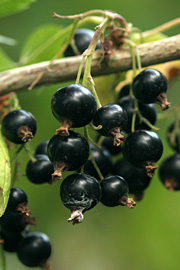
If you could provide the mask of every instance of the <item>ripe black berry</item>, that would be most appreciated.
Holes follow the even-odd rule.
[[[99,182],[93,177],[85,174],[72,174],[65,178],[61,184],[60,191],[60,195],[62,202],[67,208],[71,210],[71,216],[68,220],[70,223],[71,221],[73,225],[82,222],[84,217],[83,218],[83,213],[88,210],[89,210],[95,206],[99,201],[101,197],[101,190]]]
[[[62,175],[62,171],[68,170],[69,171],[77,170],[79,168],[86,162],[89,156],[89,145],[85,138],[81,135],[80,134],[70,130],[69,132],[69,136],[65,136],[55,135],[50,139],[47,150],[49,158],[53,163],[55,172],[53,174],[53,179],[61,179]]]
[[[14,212],[12,212],[8,210],[6,210],[4,214],[0,219],[0,224],[2,231],[9,233],[19,233],[23,231],[25,229],[26,225],[30,224],[33,225],[37,225],[37,221],[36,221],[35,217],[31,217],[26,215],[24,215]]]
[[[128,185],[124,178],[120,176],[114,175],[116,176],[110,176],[103,179],[100,184],[101,186],[102,192],[101,203],[109,207],[114,207],[119,205],[124,206],[126,206],[133,209],[136,204],[131,198],[128,198],[128,191],[129,193]]]
[[[27,207],[28,199],[26,194],[22,189],[18,188],[11,188],[8,202],[7,207],[8,210],[14,212],[19,212],[28,216],[31,214],[30,210],[27,209]]]
[[[167,80],[165,76],[159,71],[151,68],[147,68],[149,69],[145,69],[136,76],[133,81],[133,93],[136,98],[141,102],[146,103],[156,103],[160,105],[162,110],[165,110],[169,108],[170,104],[167,100],[166,96],[167,86]]]
[[[171,191],[175,191],[180,190],[180,154],[177,154],[169,156],[168,157],[164,159],[159,168],[159,176],[161,181],[165,187]]]
[[[32,183],[37,184],[41,184],[46,182],[50,184],[52,183],[52,175],[54,171],[54,168],[52,163],[49,159],[47,155],[41,154],[34,156],[35,160],[35,161],[30,160],[27,165],[26,168],[26,175],[27,177]]]
[[[128,185],[129,189],[129,193],[135,195],[136,200],[140,200],[143,198],[144,190],[148,187],[151,182],[151,179],[148,175],[147,177],[146,170],[143,168],[137,168],[127,163],[125,159],[124,158],[120,158],[120,159],[116,161],[115,166],[114,164],[113,174],[121,176],[125,179]]]
[[[147,172],[148,177],[152,177],[154,174],[155,169],[157,169],[157,166],[155,166],[155,162],[157,162],[161,157],[163,150],[163,145],[161,140],[158,135],[154,132],[145,130],[138,130],[128,135],[123,145],[123,153],[124,157],[127,161],[127,162],[136,167],[145,167]]]
[[[98,131],[101,135],[106,136],[112,136],[114,139],[114,145],[119,146],[122,142],[124,137],[121,133],[121,131],[125,128],[127,121],[127,115],[123,108],[120,106],[116,104],[108,104],[104,106],[103,106],[99,109],[96,112],[94,116],[93,122],[94,126],[99,127],[97,126],[101,127]]]
[[[134,111],[134,98],[130,97],[131,96],[126,96],[119,100],[118,104],[126,111],[128,118],[127,124],[125,128],[125,132],[131,132],[132,122],[133,115]],[[153,125],[155,124],[157,117],[157,115],[155,107],[153,104],[146,104],[139,102],[138,103],[138,108],[139,110],[141,115],[146,119]],[[135,126],[135,130],[139,129],[143,129],[150,130],[151,128],[142,121],[140,123],[140,120],[138,114],[136,114]]]
[[[83,86],[78,84],[72,84],[61,88],[56,91],[52,98],[51,105],[52,112],[55,117],[61,124],[61,128],[56,131],[62,135],[68,135],[68,129],[71,127],[83,127],[91,122],[96,111],[97,106],[96,101],[93,95],[90,90]]]
[[[38,144],[35,150],[35,155],[42,154],[47,155],[47,146],[49,142],[49,140],[45,140],[47,141],[43,141]]]
[[[95,32],[89,29],[81,28],[83,29],[80,29],[76,30],[74,37],[74,42],[80,54],[82,54],[88,47],[93,37]],[[73,50],[71,46],[70,44],[64,53],[66,57],[73,56],[75,55]],[[101,47],[100,41],[98,41],[96,48],[96,49],[100,49]]]
[[[130,92],[131,84],[127,84],[123,86],[120,90],[119,95],[119,99],[124,98],[122,97],[128,96]]]
[[[37,232],[32,232],[34,233],[29,233],[23,238],[20,241],[17,248],[17,255],[20,261],[25,265],[31,267],[44,267],[42,268],[47,269],[49,268],[49,264],[47,262],[51,254],[51,246],[50,241],[47,235],[43,233]]]
[[[5,137],[11,142],[18,144],[22,144],[27,142],[31,140],[34,136],[35,135],[37,126],[36,125],[36,121],[33,115],[29,112],[19,109],[21,110],[15,110],[10,112],[3,118],[2,123],[2,132]]]
[[[112,160],[111,156],[108,151],[107,151],[104,149],[98,148],[91,144],[91,153],[94,158],[97,165],[101,173],[104,177],[108,175],[111,172],[112,168]],[[85,164],[84,165],[84,173],[88,175],[90,175],[94,177],[98,180],[100,180],[100,178],[91,160],[87,160]]]

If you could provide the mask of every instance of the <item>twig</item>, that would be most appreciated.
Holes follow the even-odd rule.
[[[41,79],[36,85],[44,85],[61,82],[65,82],[76,78],[80,63],[82,59],[82,56],[77,56],[73,57],[65,58],[55,60],[51,66],[51,70],[48,71],[49,61],[39,63],[27,66],[17,68],[5,71],[0,73],[0,95],[3,95],[13,91],[16,92],[22,90],[26,90],[32,83],[37,77],[40,73],[44,72],[44,75]],[[180,59],[180,34],[172,37],[164,39],[159,41],[143,44],[137,46],[141,60],[142,66],[145,67],[151,65],[157,64]],[[91,73],[93,77],[103,75],[121,72],[126,71],[132,68],[132,60],[131,53],[129,48],[123,48],[109,56],[109,62],[98,64],[101,56],[97,51],[92,60]]]

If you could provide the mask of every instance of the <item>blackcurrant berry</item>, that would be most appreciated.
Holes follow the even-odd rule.
[[[142,71],[134,78],[133,83],[133,93],[136,98],[141,102],[146,103],[156,103],[160,105],[162,110],[165,110],[169,108],[170,104],[167,100],[166,96],[167,86],[167,80],[165,76],[159,71],[155,69],[149,68]]]
[[[101,197],[101,190],[99,182],[93,177],[85,174],[72,174],[65,178],[61,184],[60,191],[60,197],[62,201],[62,202],[67,208],[71,210],[71,216],[68,220],[70,223],[71,221],[73,225],[82,222],[83,218],[83,213],[88,210],[89,210],[95,206],[99,201]]]
[[[52,175],[54,171],[54,168],[52,163],[49,159],[47,155],[41,154],[34,156],[35,160],[35,161],[30,160],[27,165],[26,168],[26,175],[27,177],[32,183],[37,184],[41,184],[46,182],[50,184],[52,184]]]
[[[124,137],[121,133],[121,131],[125,128],[127,121],[127,115],[123,108],[120,106],[116,104],[108,104],[104,106],[103,106],[97,110],[94,116],[93,122],[94,126],[99,127],[98,131],[101,135],[106,136],[112,136],[114,139],[114,145],[119,146],[122,142]]]
[[[155,166],[155,162],[156,162],[160,159],[163,152],[163,145],[161,140],[158,135],[154,132],[145,130],[138,130],[136,131],[131,133],[126,139],[123,145],[123,155],[127,162],[136,167],[145,167],[147,172],[148,177],[152,177],[154,174],[155,169],[157,169],[157,166]]]
[[[83,29],[80,29],[76,30],[74,37],[74,41],[75,45],[77,48],[80,54],[82,54],[88,47],[93,37],[95,32],[89,29],[81,28]],[[76,55],[75,54],[71,46],[70,44],[64,53],[66,57],[72,56]],[[96,49],[101,49],[101,45],[99,40],[96,47]]]
[[[82,166],[88,159],[89,155],[89,145],[85,138],[81,135],[80,134],[70,130],[69,132],[69,136],[65,136],[55,135],[50,139],[47,150],[49,158],[53,164],[55,172],[53,174],[53,179],[61,179],[62,175],[62,171],[66,171],[64,170],[71,171],[76,170]]]
[[[98,148],[91,144],[90,146],[91,148],[91,153],[101,173],[104,177],[108,175],[111,172],[112,168],[112,159],[110,153],[104,149]],[[100,180],[100,177],[97,172],[91,160],[87,160],[85,164],[84,165],[84,173],[88,175],[90,175],[94,177],[98,180]]]
[[[134,111],[134,98],[130,97],[131,96],[126,96],[119,100],[118,104],[126,111],[128,118],[127,124],[125,128],[125,132],[131,132],[132,122],[133,115]],[[150,123],[150,124],[154,125],[156,121],[157,117],[157,113],[154,105],[152,104],[146,104],[139,102],[138,103],[138,108],[143,118],[147,119]],[[139,129],[143,129],[150,130],[151,128],[142,121],[141,122],[137,113],[136,115],[135,126],[135,130]]]
[[[176,154],[174,155],[168,156],[168,157],[164,159],[160,165],[159,170],[159,176],[161,181],[165,187],[171,191],[175,191],[180,190],[180,154]]]
[[[28,224],[33,225],[37,225],[37,222],[35,218],[36,217],[32,217],[24,215],[14,212],[12,212],[8,210],[6,210],[2,217],[0,219],[0,224],[2,231],[9,233],[19,233],[23,231]]]
[[[97,108],[96,100],[90,90],[83,86],[78,84],[72,84],[61,88],[56,91],[52,98],[51,105],[52,112],[55,117],[61,124],[61,128],[56,132],[62,135],[68,135],[68,129],[71,127],[77,128],[82,127],[90,123],[92,120]]]
[[[180,150],[180,142],[179,144],[180,140],[179,129],[180,128],[176,129],[176,125],[174,121],[168,128],[167,132],[166,136],[167,134],[167,139],[169,144],[171,148],[175,150],[177,152],[179,152]]]
[[[2,123],[2,132],[5,137],[11,142],[15,143],[16,144],[21,144],[25,143],[33,138],[36,132],[36,121],[33,115],[29,112],[28,112],[21,109],[19,110],[15,110],[10,112],[3,118]]]
[[[115,166],[114,164],[113,174],[121,176],[125,179],[128,185],[129,189],[129,193],[135,195],[136,200],[141,200],[143,197],[144,190],[148,187],[151,182],[151,179],[148,175],[147,177],[146,170],[143,168],[137,168],[127,163],[124,158],[120,158],[120,159],[116,161]]]
[[[30,210],[27,209],[27,207],[28,199],[26,194],[22,189],[18,188],[11,188],[8,202],[7,207],[8,210],[14,212],[19,212],[28,216],[31,214]]]
[[[35,155],[42,154],[47,155],[47,146],[49,142],[49,140],[45,140],[47,141],[42,141],[42,142],[38,144],[35,150]]]
[[[129,193],[128,185],[124,178],[120,176],[114,175],[116,176],[110,176],[103,179],[100,183],[102,192],[101,203],[109,207],[114,207],[119,205],[123,206],[127,206],[130,208],[135,208],[133,207],[137,204],[130,198],[128,198],[128,191]]]
[[[47,235],[43,233],[37,232],[32,232],[34,233],[29,233],[23,238],[20,241],[17,248],[17,255],[20,261],[25,265],[31,267],[42,267],[45,269],[49,269],[49,265],[47,261],[49,258],[51,254],[51,250],[52,250],[50,241]]]
[[[130,92],[131,84],[127,84],[123,86],[120,90],[119,95],[119,99],[124,98],[122,97],[128,96]]]

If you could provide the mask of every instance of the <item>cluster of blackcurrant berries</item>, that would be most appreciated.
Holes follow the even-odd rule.
[[[152,68],[148,68],[139,73],[134,79],[132,85],[127,85],[120,91],[119,100],[113,104],[106,104],[98,109],[95,97],[89,89],[79,84],[71,84],[57,90],[51,99],[51,108],[54,116],[62,125],[56,130],[56,134],[49,140],[40,143],[36,148],[34,157],[28,163],[26,169],[27,178],[34,184],[41,184],[46,182],[51,184],[57,179],[61,179],[63,171],[74,171],[63,180],[60,186],[60,197],[62,202],[71,212],[71,217],[67,220],[73,224],[82,222],[84,213],[92,208],[99,202],[106,206],[111,207],[120,205],[132,208],[136,205],[135,201],[129,197],[129,193],[133,194],[136,200],[142,200],[145,188],[149,185],[157,167],[155,163],[160,159],[163,151],[163,145],[159,136],[150,129],[156,123],[157,113],[153,103],[159,103],[163,111],[171,105],[166,98],[167,80],[161,72]],[[22,190],[13,188],[10,193],[7,209],[0,220],[1,230],[1,237],[4,241],[4,249],[8,251],[16,251],[20,260],[27,266],[43,266],[48,270],[47,261],[51,252],[51,245],[46,235],[39,233],[30,233],[25,230],[27,223],[33,223],[30,217],[30,211],[26,208],[27,200]],[[18,144],[23,144],[32,139],[36,132],[36,121],[32,114],[23,110],[14,110],[7,114],[2,120],[2,132],[8,141]],[[160,166],[160,177],[167,188],[176,190],[180,188],[180,184],[177,180],[177,171],[179,172],[180,155],[176,154],[166,159]],[[75,34],[75,45],[81,54],[88,46],[94,33],[85,29],[79,29]],[[96,143],[89,137],[86,125],[90,125],[98,134]],[[74,53],[70,45],[64,55],[71,57]],[[84,136],[71,129],[84,127]],[[113,157],[121,153],[124,155],[113,164]],[[174,138],[174,146],[179,149],[178,138]],[[174,130],[173,125],[169,130],[168,135]],[[130,95],[131,89],[134,96]],[[85,45],[84,40],[88,41]]]
[[[0,236],[3,247],[5,251],[10,252],[16,252],[19,259],[24,265],[31,267],[35,267],[39,266],[45,269],[50,269],[50,264],[49,266],[48,260],[51,254],[51,245],[49,240],[46,234],[38,232],[30,232],[28,226],[29,225],[36,225],[37,223],[35,218],[30,216],[31,212],[27,207],[28,199],[26,193],[22,189],[18,188],[11,188],[10,193],[8,204],[6,210],[4,214],[0,219]]]

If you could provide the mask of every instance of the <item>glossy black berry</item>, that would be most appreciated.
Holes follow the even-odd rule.
[[[103,179],[100,184],[102,192],[101,203],[109,207],[114,207],[119,205],[123,206],[127,206],[130,208],[134,208],[134,207],[136,204],[132,199],[128,198],[129,188],[128,190],[128,185],[124,178],[120,176],[116,175],[112,176],[110,176]]]
[[[121,133],[121,131],[125,128],[127,121],[127,115],[123,108],[120,106],[116,104],[108,104],[104,106],[103,106],[97,110],[94,116],[93,122],[94,126],[99,127],[98,131],[101,135],[106,136],[110,136],[114,138],[114,145],[119,146],[122,142],[124,137]]]
[[[36,121],[33,115],[29,112],[19,109],[20,110],[15,110],[10,112],[3,118],[2,123],[2,132],[5,137],[11,142],[15,143],[16,144],[21,144],[25,143],[33,138],[36,132],[37,127],[36,125]]]
[[[96,111],[97,106],[96,101],[93,95],[89,89],[81,85],[77,84],[72,84],[58,89],[53,96],[51,102],[51,106],[52,112],[55,117],[61,124],[61,128],[56,131],[62,135],[68,135],[68,129],[71,127],[83,127],[91,122]]]
[[[180,128],[176,129],[176,125],[174,121],[173,123],[169,124],[171,125],[169,126],[166,134],[169,145],[172,149],[179,153],[180,151],[180,140],[179,129]]]
[[[101,173],[104,177],[108,175],[112,170],[112,158],[110,154],[107,150],[101,148],[95,147],[95,146],[91,144],[90,146],[91,150],[91,153]],[[87,160],[85,164],[84,165],[84,173],[88,175],[90,175],[94,177],[98,180],[100,180],[100,177],[97,172],[91,160]]]
[[[123,98],[124,97],[129,95],[130,93],[131,84],[127,84],[123,86],[120,90],[119,95],[119,99]]]
[[[45,140],[47,141],[43,141],[38,144],[35,150],[35,155],[42,154],[47,155],[47,146],[49,142],[49,140]]]
[[[155,162],[156,162],[161,158],[163,151],[163,145],[161,140],[158,135],[154,132],[145,130],[138,130],[128,135],[123,145],[123,155],[127,162],[136,167],[145,167],[147,172],[148,177],[152,177],[154,174],[155,169],[157,169],[157,166],[155,166]]]
[[[118,103],[122,108],[126,111],[128,119],[127,124],[125,128],[125,132],[131,133],[132,124],[132,120],[134,111],[134,98],[129,96],[127,96],[122,98],[121,98]],[[156,121],[157,117],[157,113],[154,105],[152,104],[146,104],[139,102],[138,103],[138,108],[142,117],[149,121],[150,123],[150,124],[154,125]],[[144,129],[149,130],[151,129],[145,122],[141,121],[137,113],[136,115],[135,126],[135,130],[140,129]]]
[[[50,139],[48,146],[48,150],[47,150],[49,158],[53,163],[55,172],[54,171],[53,178],[60,179],[61,179],[62,175],[62,171],[66,171],[64,170],[71,171],[76,170],[82,166],[87,160],[89,156],[89,145],[85,138],[81,135],[80,134],[70,130],[69,132],[69,136],[65,136],[55,135]]]
[[[159,71],[155,69],[149,68],[142,71],[134,78],[133,83],[133,93],[134,95],[140,102],[145,103],[156,103],[160,105],[162,110],[168,109],[170,105],[170,104],[167,100],[166,96],[167,86],[167,80],[165,76]]]
[[[35,161],[30,160],[27,165],[26,168],[26,175],[27,177],[32,183],[37,184],[47,183],[51,184],[52,182],[52,175],[54,171],[54,168],[52,163],[48,157],[49,156],[42,154],[34,155]]]
[[[37,267],[39,266],[45,268],[43,269],[48,269],[48,265],[47,261],[49,258],[51,254],[51,250],[52,250],[50,241],[47,235],[43,233],[37,232],[31,232],[33,233],[28,233],[25,237],[21,239],[18,245],[17,250],[17,255],[20,261],[25,265],[31,267]]]
[[[88,47],[93,37],[95,32],[89,29],[84,28],[76,30],[74,37],[74,41],[75,45],[77,48],[80,54],[82,54]],[[75,54],[71,46],[70,44],[64,53],[66,57],[73,56],[75,56]],[[99,40],[96,47],[96,49],[101,49],[101,45]]]
[[[60,197],[62,201],[62,202],[67,208],[71,210],[72,214],[68,221],[73,223],[74,224],[82,222],[83,218],[83,213],[88,210],[89,210],[95,206],[99,201],[101,197],[101,188],[99,183],[94,177],[84,174],[72,174],[65,178],[61,184],[60,191]]]
[[[159,167],[159,176],[161,181],[165,187],[171,191],[175,191],[180,190],[180,154],[177,154],[169,156],[163,160]]]
[[[31,213],[30,210],[27,209],[27,207],[28,199],[26,194],[22,189],[18,188],[11,188],[8,202],[7,207],[8,210],[14,212],[19,212],[27,215],[28,217]]]
[[[134,195],[136,196],[136,200],[141,200],[143,197],[144,190],[148,187],[151,182],[151,179],[148,175],[147,177],[146,170],[143,168],[137,168],[133,166],[126,162],[127,161],[123,158],[119,158],[121,159],[117,160],[114,166],[113,170],[113,174],[121,176],[125,179],[128,185],[129,189],[129,193]]]
[[[7,209],[3,215],[0,219],[0,224],[2,231],[9,233],[19,233],[23,231],[28,224],[35,225],[37,225],[37,221],[36,221],[35,217],[32,217],[25,215],[20,214],[16,212],[12,212]]]

